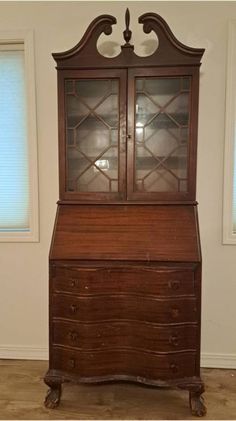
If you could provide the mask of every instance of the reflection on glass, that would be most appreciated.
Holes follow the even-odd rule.
[[[136,120],[135,124],[136,176],[136,190],[144,192],[183,192],[187,191],[187,165],[188,147],[190,107],[189,100],[191,81],[189,77],[177,77],[169,78],[158,77],[154,78],[140,78],[136,79]]]
[[[112,79],[86,80],[66,80],[65,85],[66,99],[65,103],[66,107],[67,159],[67,191],[96,192],[118,192],[118,123],[119,119],[118,100],[118,80]]]

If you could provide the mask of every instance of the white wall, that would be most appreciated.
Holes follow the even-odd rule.
[[[208,366],[236,367],[236,338],[235,331],[236,309],[235,303],[236,291],[236,246],[222,246],[222,203],[225,95],[226,54],[227,48],[227,24],[229,19],[236,19],[236,3],[232,2],[85,2],[0,2],[0,30],[25,29],[33,29],[35,37],[37,115],[38,139],[40,219],[40,242],[28,244],[20,243],[0,243],[1,292],[0,299],[0,357],[47,358],[48,319],[48,254],[58,196],[57,135],[57,100],[55,64],[51,56],[52,52],[63,51],[72,47],[78,42],[92,19],[99,14],[112,14],[118,18],[119,25],[110,39],[120,42],[125,10],[128,5],[131,13],[131,28],[141,14],[150,11],[158,13],[167,21],[177,38],[185,44],[195,47],[206,48],[201,67],[197,198],[199,202],[200,223],[203,257],[203,300],[202,339],[203,365]],[[135,43],[142,42],[143,36],[140,28],[135,37]]]

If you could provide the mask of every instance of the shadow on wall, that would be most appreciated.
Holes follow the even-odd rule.
[[[98,42],[97,48],[100,54],[106,57],[111,58],[116,56],[119,55],[121,49],[120,44],[116,42],[110,41],[99,42],[99,39]],[[135,51],[137,55],[142,56],[149,56],[155,52],[158,47],[157,37],[156,39],[149,39],[145,40],[137,46],[135,44]]]

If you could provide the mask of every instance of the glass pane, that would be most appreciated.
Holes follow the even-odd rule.
[[[188,125],[189,113],[189,94],[187,93],[183,93],[179,95],[166,107],[166,111],[172,118],[176,123],[177,124],[183,126]]]
[[[94,167],[95,166],[91,167],[77,180],[76,189],[82,192],[100,192],[109,191],[109,179],[105,177],[103,173],[96,169],[98,168]]]
[[[149,94],[156,103],[162,106],[164,106],[172,99],[174,95],[178,94],[179,91],[180,93],[181,85],[181,78],[151,78],[149,79],[145,79],[144,82],[144,92]]]
[[[97,113],[104,123],[106,125],[109,127],[117,127],[118,123],[117,114],[118,116],[118,99],[117,95],[113,94],[108,97],[97,107],[96,111]]]
[[[152,101],[149,97],[143,94],[137,94],[136,99],[136,126],[140,126],[141,127],[145,125],[156,113],[160,111],[160,108],[154,103]]]
[[[67,110],[67,127],[69,127],[73,128],[77,126],[85,116],[89,114],[89,111],[87,107],[75,96],[70,94],[66,98],[67,102],[66,106]]]
[[[95,192],[118,192],[118,133],[119,111],[119,97],[118,99],[119,85],[118,80],[114,79],[110,80],[89,80],[67,80],[65,88],[66,94],[67,160],[67,191]]]
[[[94,158],[103,152],[102,151],[109,147],[110,141],[110,131],[100,120],[93,116],[90,116],[84,120],[79,126],[76,130],[76,144],[79,149],[89,157]]]
[[[136,126],[135,133],[136,167],[135,166],[136,188],[138,191],[149,192],[170,192],[187,191],[187,174],[188,152],[189,125],[190,109],[189,98],[190,78],[186,77],[176,77],[174,78],[140,78],[136,79]]]

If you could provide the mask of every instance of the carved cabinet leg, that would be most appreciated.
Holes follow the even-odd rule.
[[[204,399],[202,395],[202,391],[190,391],[189,394],[189,402],[192,415],[196,416],[201,417],[205,415],[207,411],[206,412],[206,407],[204,403]]]
[[[199,417],[205,416],[207,411],[204,403],[204,399],[202,395],[204,393],[205,389],[204,384],[201,380],[200,378],[195,380],[195,382],[189,382],[183,383],[178,385],[179,388],[184,389],[189,391],[189,402],[190,408],[192,415]]]
[[[44,404],[46,408],[54,409],[55,408],[60,404],[61,392],[61,380],[53,378],[48,377],[50,376],[45,376],[44,381],[50,388],[47,393],[45,399]]]

